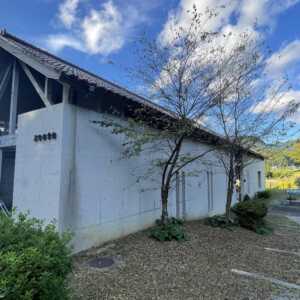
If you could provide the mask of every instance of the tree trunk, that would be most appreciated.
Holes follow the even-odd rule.
[[[161,220],[162,224],[166,224],[168,220],[168,202],[169,188],[164,186],[161,189],[161,193],[162,209]]]
[[[168,200],[171,181],[171,180],[175,173],[173,173],[175,167],[180,153],[183,140],[184,136],[182,136],[178,141],[175,148],[174,149],[164,168],[162,179],[161,188],[161,193],[162,209],[161,220],[162,224],[166,224],[168,220]]]
[[[232,199],[234,188],[234,170],[233,157],[230,155],[229,169],[228,178],[227,192],[226,207],[226,220],[229,224],[230,220],[230,211],[231,209]]]
[[[236,186],[236,190],[238,197],[238,202],[241,202],[242,200],[242,176],[243,158],[241,153],[239,152],[235,154],[235,158],[234,165],[235,177],[237,181],[238,183],[239,181],[239,185]]]
[[[238,202],[241,202],[242,200],[242,181],[241,172],[241,168],[239,168],[241,167],[237,168],[237,172],[236,177],[238,181],[239,179],[239,183],[238,192],[237,190],[238,194]]]

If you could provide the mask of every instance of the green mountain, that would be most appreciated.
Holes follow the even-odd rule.
[[[293,140],[282,143],[279,143],[266,145],[260,149],[264,154],[267,158],[266,163],[267,171],[275,168],[300,168],[300,139],[296,140]]]

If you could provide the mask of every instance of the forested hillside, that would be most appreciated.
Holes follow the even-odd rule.
[[[267,157],[266,161],[266,165],[267,187],[272,188],[281,188],[283,189],[300,187],[300,139],[284,143],[269,145],[262,145],[260,149],[265,155]]]

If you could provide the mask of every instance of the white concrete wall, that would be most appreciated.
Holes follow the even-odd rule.
[[[60,202],[61,164],[61,153],[63,137],[63,105],[55,105],[50,107],[26,113],[19,117],[18,126],[18,133],[16,147],[16,159],[13,206],[22,211],[30,211],[30,214],[39,218],[44,219],[48,222],[59,219]],[[37,134],[43,134],[50,132],[57,132],[57,139],[51,141],[35,142],[33,137]]]
[[[243,171],[242,178],[242,194],[244,195],[248,194],[251,197],[253,197],[257,191],[261,191],[265,189],[265,167],[264,162],[263,160],[255,159],[252,158],[247,160],[248,162],[246,166]],[[258,172],[260,171],[261,173],[261,187],[259,187],[258,176]]]
[[[109,129],[100,128],[92,124],[91,120],[100,120],[101,115],[95,112],[76,108],[76,142],[74,158],[75,164],[72,192],[67,206],[70,212],[64,227],[70,226],[71,230],[75,233],[75,249],[79,250],[140,230],[149,226],[160,216],[160,197],[159,184],[160,174],[155,174],[151,179],[155,178],[159,181],[152,180],[136,182],[137,176],[143,174],[148,167],[149,162],[152,158],[147,154],[142,155],[134,159],[126,160],[121,159],[122,145],[122,138],[111,134]],[[221,167],[216,165],[216,160],[213,154],[209,154],[206,158],[206,164],[198,163],[186,170],[186,192],[185,215],[186,219],[196,219],[211,214],[224,213],[226,192],[226,176]],[[214,206],[212,211],[208,212],[207,185],[207,179],[206,172],[209,168],[214,174]],[[188,152],[205,151],[209,147],[187,140],[184,144],[184,151]],[[176,197],[175,188],[170,192],[169,211],[172,216],[176,216]],[[183,208],[182,197],[180,197],[180,216],[183,216]],[[199,171],[198,176],[189,176],[189,172]]]
[[[76,116],[76,140],[75,163],[75,175],[71,198],[72,204],[72,214],[67,222],[75,234],[75,249],[78,250],[84,249],[96,244],[142,229],[152,224],[155,219],[159,217],[160,212],[159,195],[159,190],[141,192],[141,189],[152,188],[147,183],[137,184],[135,174],[145,165],[145,161],[142,156],[134,160],[123,160],[120,158],[122,149],[120,137],[113,135],[107,130],[91,124],[91,120],[99,120],[100,115],[94,112],[77,108]]]
[[[145,154],[134,159],[126,160],[121,159],[122,145],[122,137],[111,134],[109,129],[100,128],[90,122],[101,119],[101,115],[95,112],[69,105],[65,103],[25,114],[20,117],[17,142],[16,173],[15,179],[14,206],[23,211],[29,209],[32,215],[49,221],[54,218],[58,220],[59,230],[69,229],[74,232],[74,250],[79,251],[104,242],[145,228],[153,224],[160,215],[160,200],[159,183],[160,175],[158,171],[150,180],[137,182],[137,175],[142,175],[148,167],[153,155]],[[169,207],[170,214],[174,216],[179,215],[189,220],[224,212],[226,195],[226,176],[222,167],[218,165],[214,153],[209,153],[203,162],[196,163],[184,170],[186,174],[185,201],[180,196],[179,212],[176,211],[176,198],[175,185],[170,194]],[[32,138],[36,134],[50,132],[57,132],[57,141],[35,143]],[[185,152],[196,152],[208,150],[209,146],[186,140],[183,147]],[[207,171],[213,172],[213,207],[209,212],[208,205]],[[196,172],[197,176],[189,175]],[[159,151],[156,155],[162,155]]]

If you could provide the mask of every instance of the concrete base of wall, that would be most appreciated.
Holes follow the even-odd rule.
[[[128,235],[148,228],[154,225],[155,220],[160,217],[160,209],[148,212],[141,215],[133,216],[115,221],[97,225],[90,226],[85,228],[81,228],[75,231],[73,240],[72,244],[73,252],[76,253],[90,248],[94,246],[99,246],[104,243],[113,240],[123,237]]]

